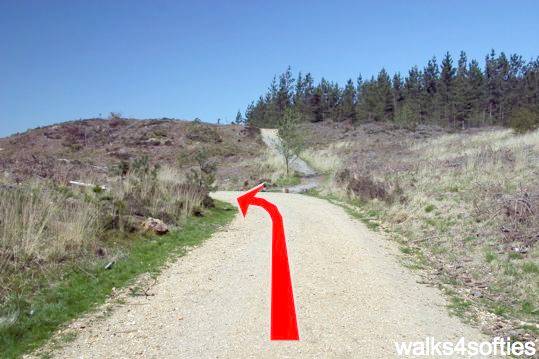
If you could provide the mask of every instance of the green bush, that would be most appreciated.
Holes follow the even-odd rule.
[[[539,114],[535,111],[525,108],[520,108],[511,114],[509,126],[517,133],[524,133],[535,130],[539,127]]]

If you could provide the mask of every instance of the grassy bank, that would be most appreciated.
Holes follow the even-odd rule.
[[[29,292],[30,286],[23,288],[9,297],[1,308],[0,337],[0,352],[3,358],[14,358],[37,347],[49,338],[61,325],[104,302],[113,289],[125,286],[142,273],[158,273],[166,262],[185,253],[188,247],[202,242],[221,226],[229,222],[235,216],[235,209],[227,204],[216,202],[216,207],[205,210],[203,217],[188,217],[181,222],[179,229],[161,237],[138,234],[127,235],[123,234],[111,241],[117,250],[121,248],[122,256],[117,259],[110,269],[105,269],[108,260],[97,260],[89,262],[77,262],[69,266],[64,266],[61,271],[41,273],[35,271],[33,280],[50,284],[36,292]]]
[[[354,205],[362,219],[366,218],[372,227],[381,226],[399,243],[405,263],[411,268],[429,270],[450,296],[450,308],[454,313],[478,323],[488,332],[526,339],[538,338],[539,330],[539,179],[539,131],[517,136],[509,130],[493,129],[452,134],[440,134],[420,139],[417,133],[400,131],[397,137],[392,129],[378,132],[362,133],[340,142],[319,145],[309,153],[309,163],[329,173],[329,179],[322,190],[322,195],[331,195]],[[334,158],[343,158],[343,165],[338,168],[327,165],[335,163]]]

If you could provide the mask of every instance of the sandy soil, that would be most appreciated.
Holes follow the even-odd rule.
[[[364,225],[349,217],[342,209],[323,200],[296,194],[262,193],[264,197],[278,205],[284,218],[301,341],[297,342],[270,342],[269,337],[270,240],[270,219],[261,208],[250,208],[247,218],[238,217],[225,229],[166,269],[152,288],[150,297],[131,297],[108,316],[81,330],[77,338],[53,355],[59,358],[125,358],[129,357],[174,358],[395,358],[395,341],[417,341],[433,335],[437,340],[456,340],[461,336],[469,340],[488,340],[479,331],[448,315],[444,299],[436,289],[417,283],[418,277],[398,264],[394,244],[366,230]],[[214,197],[234,202],[238,192],[218,192]]]

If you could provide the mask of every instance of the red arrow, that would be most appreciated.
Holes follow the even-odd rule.
[[[299,340],[294,301],[287,252],[282,216],[275,205],[264,199],[256,196],[259,191],[264,188],[264,184],[261,184],[237,198],[238,203],[244,217],[250,205],[260,206],[268,212],[272,220],[272,273],[271,296],[271,340]]]

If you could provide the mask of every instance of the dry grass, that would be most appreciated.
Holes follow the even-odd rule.
[[[260,183],[264,182],[269,186],[281,182],[286,176],[286,166],[281,156],[267,148],[261,155],[253,159],[246,159],[239,162],[236,166],[243,168],[240,173],[236,172],[228,174],[226,181],[221,181],[218,189],[231,190],[238,190],[238,188],[242,190],[248,189]]]
[[[420,165],[410,170],[395,174],[386,174],[386,180],[390,183],[399,182],[403,188],[404,201],[396,202],[388,206],[380,203],[369,203],[372,207],[380,210],[392,229],[404,234],[411,246],[422,249],[431,262],[450,278],[487,304],[488,310],[500,316],[538,323],[539,313],[538,251],[539,231],[539,132],[517,137],[505,129],[472,135],[450,135],[412,147],[410,156],[415,156]]]
[[[97,249],[101,232],[99,206],[94,203],[81,201],[75,198],[67,191],[62,191],[50,184],[34,182],[29,184],[14,186],[5,186],[0,189],[0,308],[5,300],[29,286],[38,273],[46,273],[57,268],[65,263],[82,258],[92,257]]]
[[[396,234],[404,247],[403,252],[418,254],[423,263],[435,268],[439,276],[456,287],[462,296],[506,320],[510,328],[524,335],[526,330],[518,328],[514,320],[539,324],[539,157],[539,131],[516,136],[508,129],[490,129],[468,133],[448,134],[419,140],[412,134],[400,138],[398,144],[380,136],[360,137],[343,151],[331,145],[318,150],[311,157],[311,164],[321,160],[320,166],[324,166],[324,151],[330,152],[327,158],[346,158],[344,167],[349,169],[348,173],[331,168],[332,180],[328,181],[325,192],[337,192],[362,201],[365,211],[378,218],[391,232]],[[384,191],[374,191],[372,186],[380,186]]]
[[[130,173],[115,184],[112,190],[115,206],[120,213],[120,217],[132,216],[157,218],[171,224],[177,224],[181,219],[201,211],[204,201],[208,194],[205,189],[187,181],[185,174],[181,174],[176,170],[167,168],[154,173]]]
[[[341,155],[342,153],[346,153],[352,147],[352,143],[348,141],[339,141],[341,142],[332,143],[326,148],[317,148],[319,149],[309,148],[304,151],[301,156],[307,163],[320,173],[324,173],[329,174],[334,173],[343,166],[343,159]]]
[[[280,179],[286,176],[286,165],[282,157],[274,151],[268,149],[265,151],[257,165],[257,170],[261,178],[269,179],[272,183],[276,183]]]
[[[171,168],[165,167],[158,171],[132,171],[125,176],[107,183],[107,190],[96,187],[66,187],[47,181],[34,181],[16,185],[10,184],[0,184],[0,304],[4,301],[10,293],[15,293],[22,287],[26,286],[35,272],[46,273],[65,264],[89,260],[96,257],[105,255],[110,230],[128,232],[139,230],[141,222],[148,217],[158,218],[170,225],[179,225],[183,219],[194,214],[201,214],[204,207],[211,206],[206,189],[187,181],[185,174]]]
[[[27,186],[20,186],[0,188],[0,245],[0,268],[4,269],[10,266],[17,266],[30,261],[37,263],[52,261],[59,261],[74,255],[82,255],[94,245],[99,233],[98,223],[99,217],[98,205],[90,203],[84,203],[73,199],[65,193],[46,188],[41,184],[33,183]]]

